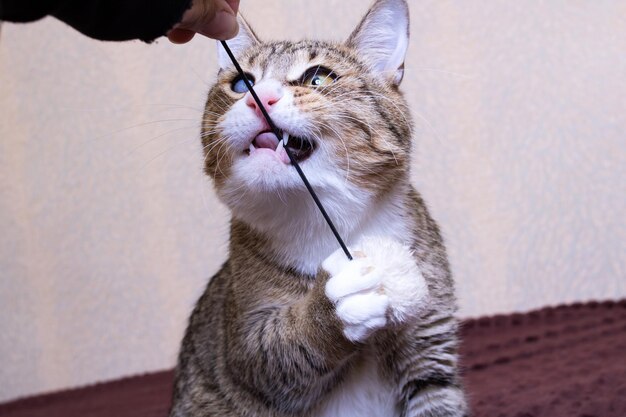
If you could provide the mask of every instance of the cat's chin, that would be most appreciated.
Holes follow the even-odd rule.
[[[230,177],[228,181],[230,189],[236,190],[241,194],[253,192],[272,193],[284,190],[301,188],[300,180],[294,167],[290,163],[287,154],[282,155],[270,149],[257,149],[249,155],[243,155],[235,160],[232,167]]]

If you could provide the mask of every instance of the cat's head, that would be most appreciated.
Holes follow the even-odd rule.
[[[362,209],[366,209],[367,203],[391,189],[397,181],[406,181],[411,143],[411,126],[408,108],[399,90],[409,33],[408,7],[405,0],[377,0],[345,43],[337,43],[318,41],[282,42],[261,42],[244,20],[240,18],[240,32],[228,44],[278,128],[290,136],[288,144],[317,193],[323,201],[330,201],[336,212],[341,210],[342,200],[360,203]],[[269,127],[226,53],[218,43],[219,72],[216,83],[209,92],[203,123],[203,142],[207,172],[214,180],[219,195],[235,214],[270,210],[273,205],[289,205],[289,200],[308,199],[303,183]]]

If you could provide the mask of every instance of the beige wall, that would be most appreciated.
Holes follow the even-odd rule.
[[[203,172],[197,128],[204,97],[215,70],[214,43],[199,39],[186,46],[104,43],[85,38],[55,20],[29,25],[3,25],[0,44],[0,400],[173,366],[187,314],[204,285],[226,256],[227,212],[217,201]],[[404,85],[416,119],[418,151],[414,176],[447,238],[464,316],[525,309],[565,301],[626,297],[626,263],[624,256],[626,196],[626,3],[622,1],[412,1],[412,37]],[[365,1],[244,2],[242,8],[262,36],[344,38],[367,6]]]

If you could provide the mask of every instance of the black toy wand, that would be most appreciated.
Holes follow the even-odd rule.
[[[339,244],[349,260],[352,260],[353,258],[344,242],[338,232],[319,199],[292,153],[286,145],[284,149],[304,184],[331,230]],[[245,74],[226,42],[222,40],[221,43],[225,50],[255,101],[271,129],[279,141],[281,140],[280,130],[276,126],[269,115]]]

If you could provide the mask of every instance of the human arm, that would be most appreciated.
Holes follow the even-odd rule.
[[[198,32],[211,37],[225,39],[232,37],[237,31],[236,16],[239,0],[164,0],[160,1],[148,0],[0,0],[0,20],[15,22],[27,22],[34,21],[49,15],[58,18],[84,34],[95,39],[116,41],[138,39],[149,42],[169,33],[173,35],[172,42],[182,43],[192,38],[194,33]],[[185,30],[187,40],[179,34]]]

